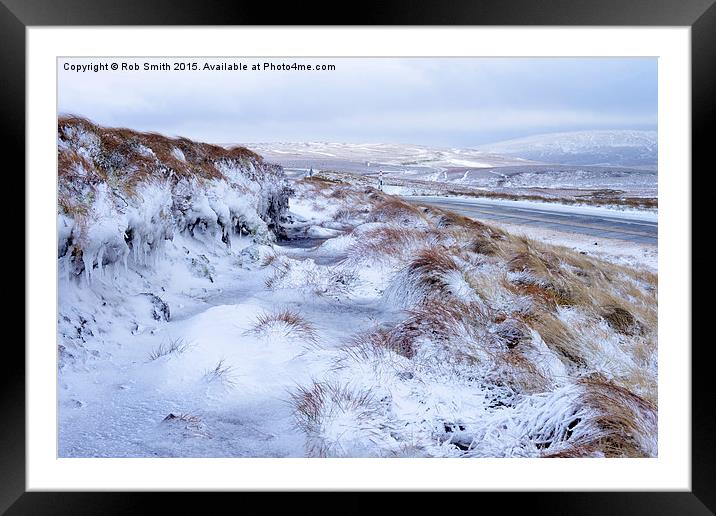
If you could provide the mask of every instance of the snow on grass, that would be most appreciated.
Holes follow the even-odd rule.
[[[146,208],[134,201],[132,210],[113,199],[124,191],[121,182],[93,184],[90,197],[79,203],[83,189],[76,190],[58,217],[60,240],[58,259],[65,272],[59,284],[59,456],[438,457],[654,457],[657,452],[657,278],[654,273],[603,261],[567,248],[548,245],[438,209],[419,209],[378,191],[315,178],[297,180],[283,227],[265,214],[282,211],[250,185],[263,166],[250,159],[237,168],[219,167],[224,179],[143,180],[132,186],[132,194],[148,199]],[[71,125],[60,149],[77,148],[76,168],[103,146],[95,133]],[[150,140],[144,145],[178,169],[194,159],[190,145],[180,142],[185,161]],[[278,244],[271,236],[283,230],[299,239]],[[61,244],[76,238],[87,258]],[[71,188],[84,184],[72,175]],[[128,228],[138,232],[125,239]]]
[[[595,215],[629,220],[635,222],[639,221],[654,222],[658,221],[658,213],[654,211],[649,211],[619,207],[574,205],[554,202],[555,203],[526,200],[512,200],[481,197],[455,196],[448,196],[457,203],[506,206],[553,212],[568,213],[587,215]],[[418,199],[426,201],[433,200],[438,201],[446,197],[422,196],[414,196]]]
[[[249,331],[249,333],[262,336],[268,340],[272,340],[277,336],[288,338],[294,337],[300,340],[312,343],[316,343],[318,339],[318,335],[313,324],[296,312],[288,309],[284,309],[276,312],[266,313],[259,315],[255,323]]]

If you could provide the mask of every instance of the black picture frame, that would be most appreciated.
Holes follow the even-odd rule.
[[[273,4],[215,0],[123,0],[0,0],[0,119],[3,125],[0,140],[6,155],[17,159],[14,170],[25,170],[24,144],[25,140],[25,28],[32,26],[128,25],[412,25],[687,26],[691,27],[692,121],[692,170],[699,168],[705,173],[712,156],[710,135],[716,118],[714,96],[716,85],[716,0],[527,0],[451,1],[426,0],[413,4],[396,1],[366,1],[339,9],[299,2],[279,7]],[[532,513],[581,514],[711,514],[716,511],[714,423],[712,412],[714,385],[707,368],[711,368],[709,340],[669,344],[692,349],[692,491],[684,492],[479,493],[481,503],[509,504],[512,509],[526,505]],[[189,510],[191,502],[185,493],[158,494],[140,493],[73,493],[25,492],[25,354],[14,340],[7,338],[0,364],[2,369],[0,403],[0,512],[11,514],[129,514],[139,511],[159,496],[162,511]],[[25,191],[23,175],[14,171],[13,192]],[[361,510],[375,510],[365,503],[358,502],[345,507]],[[234,493],[211,499],[225,502]],[[700,270],[699,262],[692,259],[692,270]],[[414,495],[410,499],[421,504],[422,496]],[[202,513],[210,507],[202,500]],[[331,506],[325,502],[313,510]],[[692,171],[677,171],[687,177]]]

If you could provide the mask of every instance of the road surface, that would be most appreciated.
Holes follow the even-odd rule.
[[[488,219],[513,224],[539,227],[606,238],[620,239],[636,243],[657,245],[658,227],[657,221],[644,218],[635,218],[628,213],[622,214],[615,210],[603,214],[588,208],[584,210],[571,206],[565,206],[563,212],[558,205],[551,204],[543,208],[531,205],[513,205],[508,201],[420,196],[406,196],[402,199],[418,204],[432,205],[476,219]]]

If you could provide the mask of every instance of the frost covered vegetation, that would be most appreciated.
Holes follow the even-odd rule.
[[[77,275],[83,272],[88,282],[96,269],[100,275],[106,266],[121,263],[126,267],[128,256],[139,263],[156,254],[166,240],[171,240],[175,232],[186,232],[192,235],[220,233],[222,240],[229,246],[231,235],[245,233],[271,239],[287,208],[288,188],[280,167],[265,163],[260,156],[242,147],[226,148],[191,141],[184,138],[171,139],[161,135],[114,128],[103,128],[79,117],[62,117],[58,123],[59,227],[58,249],[65,273]]]
[[[60,124],[59,252],[60,284],[60,456],[556,457],[651,457],[657,455],[657,276],[599,260],[559,247],[551,247],[439,209],[413,206],[374,189],[315,178],[299,180],[289,187],[280,169],[245,149],[230,149],[119,129],[103,129],[81,119],[61,119]]]
[[[302,387],[293,395],[298,422],[307,435],[309,453],[322,456],[362,455],[495,456],[656,456],[657,343],[656,334],[656,276],[598,261],[563,248],[549,247],[524,238],[518,238],[476,221],[434,209],[418,208],[373,190],[358,193],[320,181],[305,181],[297,188],[319,205],[319,198],[344,198],[362,223],[354,224],[343,236],[341,262],[357,269],[366,280],[379,277],[382,293],[377,301],[390,309],[403,308],[398,316],[348,338],[336,355],[332,372],[323,379]],[[360,201],[362,196],[365,212],[358,216]],[[333,217],[344,218],[339,208]]]

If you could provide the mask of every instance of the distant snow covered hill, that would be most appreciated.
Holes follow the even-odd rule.
[[[584,165],[607,166],[640,167],[656,169],[657,163],[657,131],[621,130],[597,130],[543,134],[477,146],[477,149],[486,152],[541,162],[566,165]]]
[[[389,184],[410,188],[426,188],[434,194],[453,187],[482,190],[487,189],[505,191],[517,195],[535,192],[529,190],[539,189],[541,195],[545,189],[559,197],[566,197],[589,190],[613,190],[619,195],[655,198],[657,193],[656,133],[645,131],[595,131],[537,136],[473,148],[441,148],[403,144],[367,144],[315,142],[244,144],[260,153],[268,160],[281,164],[289,176],[303,176],[309,169],[375,177],[382,171]]]
[[[424,176],[455,168],[485,168],[514,165],[529,164],[531,161],[520,158],[507,157],[476,149],[446,148],[407,144],[372,143],[299,142],[295,143],[279,142],[277,143],[254,143],[244,144],[262,154],[267,159],[286,165],[314,162],[319,167],[337,165],[346,166],[351,163],[351,170],[370,172],[372,167],[376,173],[380,169],[389,173],[403,173],[416,176]]]

